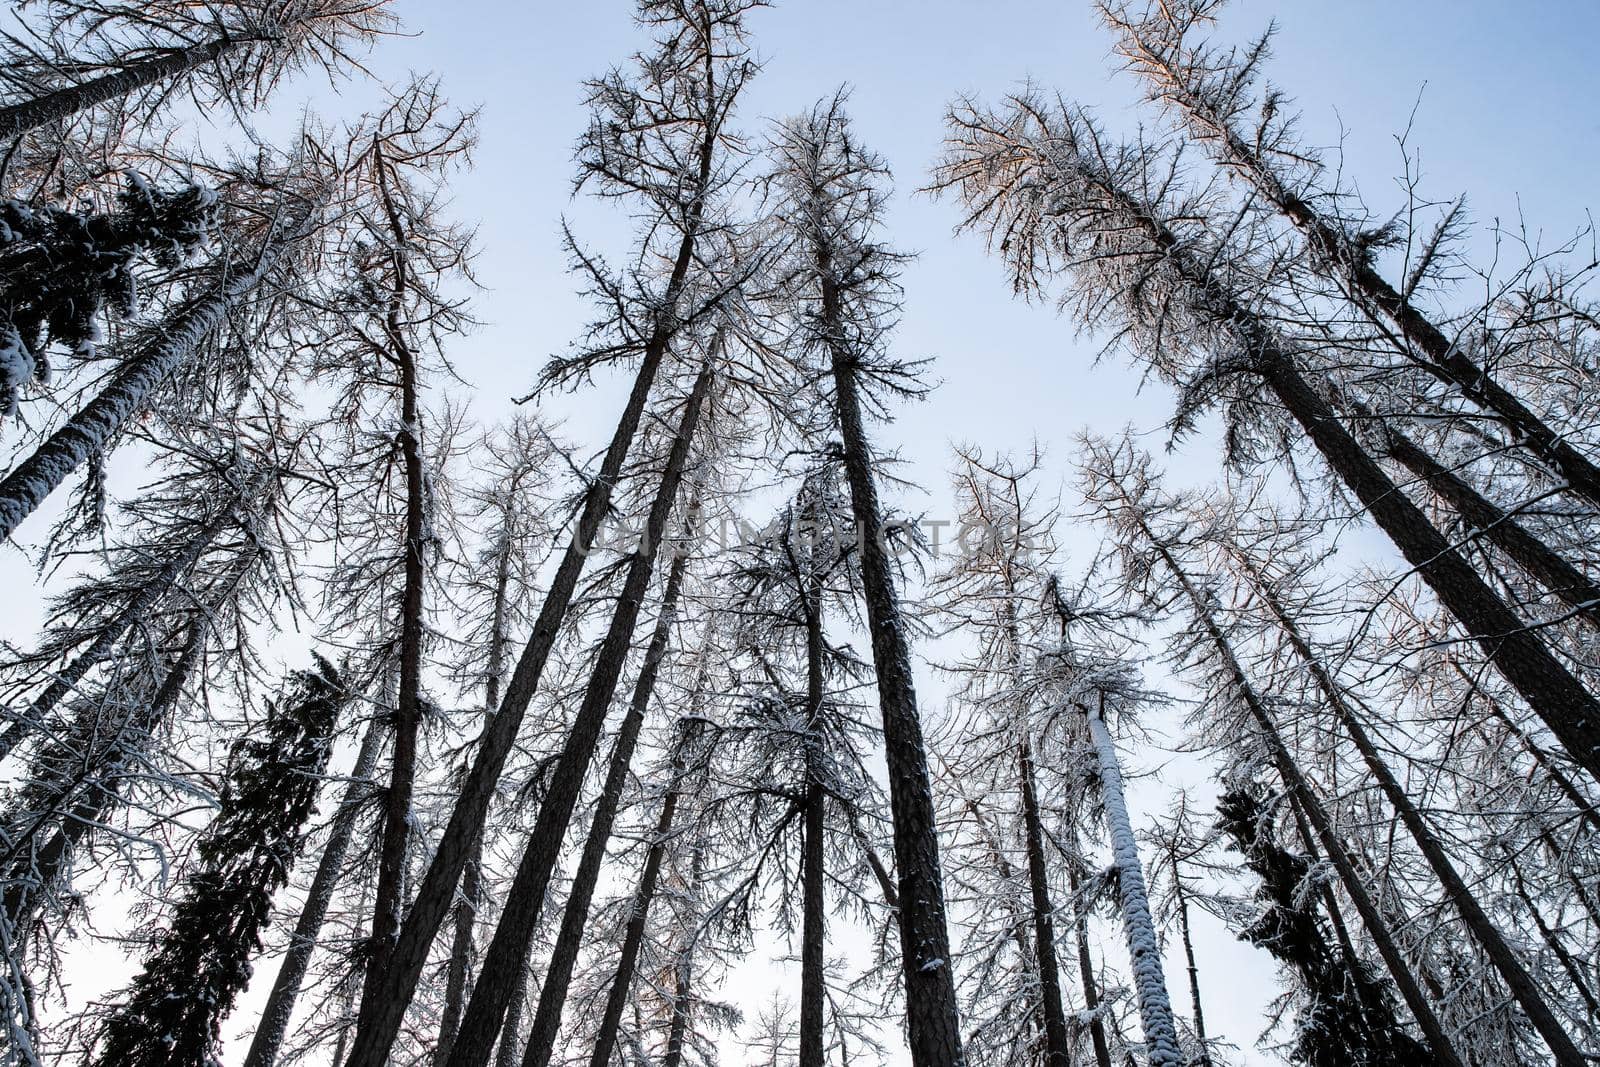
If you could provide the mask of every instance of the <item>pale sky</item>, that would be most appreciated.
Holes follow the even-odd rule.
[[[903,273],[907,305],[895,347],[903,357],[934,356],[935,393],[877,432],[880,445],[897,448],[929,495],[898,502],[946,518],[951,442],[1024,452],[1036,436],[1048,451],[1049,488],[1067,476],[1072,438],[1081,429],[1158,428],[1171,399],[1159,385],[1139,393],[1137,376],[1117,359],[1091,367],[1096,345],[1048,307],[1029,307],[1012,299],[1001,269],[974,238],[951,238],[957,206],[916,194],[940,149],[944,107],[960,91],[992,99],[1026,79],[1101,109],[1113,130],[1157,121],[1127,76],[1113,76],[1109,37],[1078,0],[789,0],[748,20],[764,70],[742,101],[742,127],[760,135],[767,119],[795,113],[847,82],[857,134],[891,164],[899,188],[889,216],[889,240],[920,255]],[[1281,28],[1270,73],[1305,112],[1305,132],[1315,145],[1344,144],[1345,170],[1378,216],[1399,208],[1400,134],[1416,111],[1409,143],[1422,163],[1425,193],[1444,200],[1467,192],[1477,241],[1493,218],[1561,240],[1586,223],[1600,169],[1600,112],[1593,99],[1593,42],[1600,39],[1600,3],[1409,0],[1242,1],[1228,12],[1224,33],[1242,38],[1277,18]],[[526,392],[544,358],[577,338],[591,311],[576,295],[559,241],[558,219],[567,212],[581,237],[619,261],[630,237],[625,221],[569,196],[572,146],[585,121],[580,82],[645,46],[624,0],[559,3],[504,0],[396,0],[411,37],[385,41],[370,59],[378,78],[398,81],[410,70],[440,74],[446,95],[461,106],[483,106],[476,168],[455,180],[456,215],[480,226],[476,314],[486,325],[450,352],[482,420],[508,412],[508,398]],[[1198,928],[1209,1028],[1243,1048],[1241,1063],[1273,1062],[1249,1050],[1262,1027],[1261,1004],[1271,993],[1269,961],[1208,918]],[[620,395],[612,386],[553,402],[570,438],[596,450],[608,435]],[[356,113],[372,96],[360,85],[288,93],[260,123],[266,132],[293,120],[300,97],[329,119]],[[1214,477],[1219,453],[1199,438],[1170,459],[1184,481]],[[1136,821],[1153,814],[1169,781],[1142,784],[1134,797]],[[1082,564],[1092,532],[1063,527],[1061,536]],[[923,672],[922,694],[931,711],[942,703],[938,683]],[[1187,1011],[1182,969],[1168,960],[1174,998]],[[31,604],[8,611],[10,624],[38,618]],[[1181,782],[1204,774],[1192,768],[1168,773]],[[1130,750],[1129,771],[1152,769]]]

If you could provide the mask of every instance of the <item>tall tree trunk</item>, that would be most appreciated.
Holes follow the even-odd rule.
[[[1327,402],[1313,389],[1286,354],[1273,351],[1264,356],[1263,378],[1324,456],[1329,465],[1370,512],[1402,554],[1557,737],[1576,761],[1600,779],[1600,702],[1554,657],[1541,638],[1486,585],[1478,574],[1345,429]]]
[[[860,544],[863,588],[877,681],[890,790],[900,906],[898,910],[909,1047],[914,1067],[949,1067],[963,1062],[933,797],[907,645],[886,545],[870,450],[864,427],[855,359],[846,344],[842,307],[825,248],[817,248],[824,333],[829,344],[844,462]]]
[[[244,1067],[274,1067],[284,1039],[311,959],[344,867],[362,803],[373,787],[372,778],[387,730],[381,718],[372,718],[364,732],[357,757],[330,828],[329,835],[295,927],[244,1060]]]
[[[1600,626],[1600,585],[1520,523],[1517,518],[1480,494],[1469,482],[1445,466],[1405,434],[1388,426],[1379,427],[1389,455],[1425,484],[1478,533],[1501,550],[1527,574],[1565,604],[1574,614],[1593,626]],[[1357,413],[1364,418],[1372,417],[1357,407]]]
[[[10,885],[2,898],[7,923],[20,934],[36,908],[38,891],[55,883],[76,847],[88,834],[101,827],[108,811],[121,801],[121,773],[163,721],[182,693],[202,655],[212,627],[212,613],[225,603],[260,557],[259,546],[246,549],[232,578],[213,604],[201,610],[190,625],[183,648],[145,707],[135,709],[108,738],[100,740],[95,751],[83,754],[71,779],[52,785],[49,797],[39,802],[39,813],[29,830],[17,835],[0,861]],[[60,816],[60,824],[41,848],[35,839],[51,817]]]
[[[805,763],[806,775],[803,822],[801,995],[799,1067],[825,1067],[825,947],[826,943],[825,848],[827,791],[824,780],[823,715],[825,698],[824,643],[820,580],[812,575],[800,592],[805,620],[807,674]]]
[[[522,1067],[546,1067],[551,1061],[571,980],[588,922],[591,904],[605,858],[623,792],[662,661],[668,650],[688,557],[687,550],[674,552],[653,632],[645,653],[629,706],[614,743],[607,775],[597,800],[584,848],[567,900],[559,933],[544,975],[537,1009],[522,1061]]]
[[[1085,1012],[1090,1016],[1089,1028],[1097,1067],[1113,1067],[1104,1024],[1100,1011],[1100,997],[1094,970],[1089,939],[1087,902],[1084,898],[1084,889],[1078,868],[1079,846],[1076,830],[1072,829],[1070,843],[1073,855],[1069,857],[1066,864],[1069,892],[1071,892],[1078,966],[1084,995]]]
[[[498,713],[484,731],[475,758],[397,939],[386,974],[364,990],[356,1037],[345,1067],[384,1067],[436,934],[454,898],[456,886],[484,824],[495,787],[516,740],[525,712],[538,686],[598,530],[609,511],[611,496],[636,434],[656,376],[678,324],[672,317],[689,274],[712,169],[713,131],[708,131],[700,155],[697,189],[662,301],[663,310],[652,326],[631,391],[595,479],[586,490],[574,535],[558,566],[526,646],[514,670]]]
[[[1387,764],[1337,683],[1311,648],[1296,622],[1250,561],[1236,555],[1258,599],[1267,610],[1314,681],[1327,706],[1360,753],[1371,775],[1418,847],[1456,909],[1512,995],[1562,1067],[1578,1067],[1586,1060],[1550,1009],[1538,985],[1491,920]]]
[[[1054,908],[1050,898],[1047,868],[1044,851],[1044,833],[1036,794],[1034,761],[1030,742],[1025,736],[1018,748],[1018,771],[1021,782],[1033,924],[1045,1037],[1044,1064],[1048,1067],[1071,1067],[1071,1049],[1060,982],[1060,968],[1057,956],[1054,923]]]
[[[105,660],[120,639],[137,623],[141,623],[161,599],[173,591],[179,578],[195,564],[222,530],[235,518],[234,507],[244,495],[243,487],[236,487],[217,511],[167,563],[140,588],[121,611],[104,625],[91,644],[55,676],[24,717],[18,717],[0,738],[0,759],[4,759],[28,732],[41,726],[61,700],[74,691],[89,671]]]
[[[532,938],[554,869],[624,663],[671,511],[675,503],[714,374],[709,360],[700,371],[686,404],[648,518],[642,542],[633,555],[612,619],[595,658],[595,667],[555,767],[496,929],[485,956],[480,976],[466,1009],[448,1067],[482,1067],[487,1063],[523,956]]]
[[[671,1021],[660,1067],[681,1067],[687,1043],[688,1026],[694,1000],[693,979],[694,952],[699,934],[697,927],[689,936],[689,942],[681,947],[675,973]],[[702,876],[703,842],[697,842],[692,855],[690,876],[692,886],[698,889]]]
[[[1600,469],[1515,395],[1502,386],[1377,271],[1370,253],[1289,186],[1223,115],[1211,108],[1165,54],[1159,48],[1147,54],[1159,65],[1158,81],[1223,160],[1228,162],[1305,235],[1321,266],[1341,284],[1354,304],[1377,322],[1387,321],[1401,336],[1394,339],[1396,347],[1425,371],[1502,420],[1523,446],[1546,462],[1576,492],[1600,505]]]
[[[639,882],[628,912],[628,920],[595,1042],[588,1061],[590,1067],[609,1067],[619,1034],[622,1015],[629,998],[639,954],[647,928],[649,911],[656,892],[667,843],[672,834],[674,821],[688,767],[688,751],[693,738],[692,727],[683,727],[673,761],[671,785],[664,799]]]
[[[1180,936],[1185,954],[1186,968],[1190,989],[1195,1036],[1198,1046],[1198,1055],[1192,1062],[1192,1067],[1211,1067],[1211,1058],[1209,1052],[1209,1040],[1205,1026],[1201,998],[1199,975],[1191,933],[1188,897],[1183,888],[1177,860],[1175,855],[1172,861],[1177,915],[1179,920]]]
[[[478,909],[483,897],[482,860],[485,827],[479,826],[461,877],[461,897],[455,906],[451,953],[438,1039],[433,1057],[434,1067],[445,1067],[458,1030],[470,979],[469,969]],[[515,518],[503,507],[501,518],[501,539],[496,561],[496,573],[491,612],[491,627],[485,686],[485,729],[498,708],[509,638],[506,632],[512,546],[511,525]]]
[[[125,423],[145,410],[153,392],[180,367],[194,359],[205,339],[223,323],[231,311],[266,279],[288,251],[314,230],[318,212],[308,210],[294,222],[276,225],[252,256],[239,259],[249,266],[226,274],[211,293],[194,299],[144,340],[136,352],[123,361],[108,385],[0,481],[0,541],[8,540],[19,525],[76,468],[102,452]]]
[[[1211,612],[1210,606],[1165,544],[1140,520],[1142,532],[1182,589],[1192,611],[1267,742],[1280,777],[1314,829],[1359,915],[1434,1054],[1445,1067],[1462,1067],[1462,1061],[1396,943],[1316,795],[1300,771],[1279,732],[1276,723],[1233,652],[1233,648]]]
[[[1100,706],[1085,711],[1093,747],[1097,755],[1103,807],[1117,875],[1119,899],[1149,1067],[1183,1067],[1183,1060],[1163,971],[1158,938],[1151,913],[1136,841],[1127,807],[1116,749],[1105,723],[1102,697]]]
[[[67,118],[83,110],[128,95],[141,89],[183,75],[217,59],[231,49],[253,42],[249,37],[232,37],[225,34],[214,39],[184,48],[175,48],[153,58],[137,62],[81,83],[47,92],[26,101],[0,108],[0,143],[8,142],[32,129]]]
[[[407,861],[415,817],[413,806],[418,738],[422,715],[421,681],[424,628],[425,533],[427,505],[420,422],[418,366],[402,315],[410,284],[408,262],[404,251],[408,237],[392,197],[387,178],[388,162],[375,138],[373,163],[395,250],[390,254],[392,290],[386,308],[384,358],[395,367],[400,393],[401,425],[395,437],[403,458],[405,502],[403,545],[403,574],[399,626],[399,668],[390,777],[384,800],[377,882],[370,940],[367,949],[366,983],[373,984],[386,972],[403,917]]]
[[[517,1067],[520,1062],[522,1019],[525,1011],[530,977],[525,959],[523,973],[513,989],[510,1001],[507,1007],[505,1021],[501,1029],[499,1043],[496,1053],[496,1067]]]

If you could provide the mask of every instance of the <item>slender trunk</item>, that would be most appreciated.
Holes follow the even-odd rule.
[[[1557,660],[1540,637],[1503,602],[1343,425],[1326,399],[1308,382],[1292,354],[1266,324],[1237,298],[1152,210],[1104,178],[1099,187],[1133,227],[1142,228],[1154,251],[1164,255],[1191,291],[1187,297],[1196,314],[1226,326],[1255,362],[1256,372],[1306,434],[1336,476],[1349,488],[1412,567],[1581,765],[1600,779],[1600,701]]]
[[[840,298],[825,248],[816,249],[822,289],[823,324],[830,350],[844,462],[860,544],[863,588],[876,672],[893,816],[903,977],[906,991],[908,1045],[914,1067],[949,1067],[963,1062],[959,1026],[959,1013],[950,954],[934,804],[906,639],[887,551],[870,450],[863,423],[855,358],[846,345]]]
[[[415,820],[413,806],[418,738],[421,722],[421,678],[423,653],[426,490],[422,451],[417,360],[402,320],[410,283],[405,248],[408,237],[392,198],[387,177],[388,162],[375,140],[373,165],[395,250],[390,255],[392,291],[386,308],[384,357],[393,365],[398,380],[401,425],[395,436],[403,459],[405,503],[403,543],[403,574],[399,626],[399,668],[390,777],[384,800],[376,892],[367,954],[366,983],[373,984],[386,970],[403,918],[407,861]]]
[[[1212,145],[1303,233],[1325,269],[1342,281],[1353,303],[1376,320],[1387,320],[1399,333],[1397,347],[1438,380],[1453,387],[1478,406],[1497,415],[1527,449],[1545,461],[1576,492],[1600,505],[1600,469],[1510,391],[1503,387],[1378,272],[1369,253],[1279,178],[1274,170],[1224,118],[1213,111],[1184,84],[1183,76],[1169,66],[1166,77],[1176,99]]]
[[[501,707],[482,735],[474,761],[399,935],[385,976],[364,991],[357,1032],[346,1067],[384,1067],[436,934],[452,902],[458,880],[483,827],[494,790],[517,737],[525,712],[538,686],[597,532],[609,511],[612,493],[632,444],[657,373],[678,326],[672,318],[690,269],[712,171],[714,128],[702,139],[696,195],[687,213],[686,226],[662,300],[663,312],[657,316],[645,345],[635,381],[597,476],[586,490],[577,527],[554,576],[531,635],[514,670]]]
[[[1102,798],[1117,877],[1118,893],[1149,1067],[1182,1067],[1183,1061],[1165,980],[1155,925],[1149,909],[1148,898],[1135,837],[1126,804],[1116,749],[1104,722],[1103,696],[1100,706],[1087,713],[1091,741],[1097,755]]]
[[[232,309],[266,279],[291,246],[312,232],[317,215],[311,211],[294,223],[275,227],[255,254],[254,262],[237,273],[228,273],[211,293],[195,299],[150,335],[135,353],[123,362],[108,385],[0,481],[0,541],[8,540],[19,524],[79,466],[102,453],[125,423],[145,410],[154,391],[184,364],[194,359],[205,338],[222,325]]]
[[[1573,805],[1579,818],[1595,831],[1600,831],[1600,811],[1590,799],[1552,758],[1550,754],[1508,713],[1500,701],[1484,692],[1486,705],[1493,716],[1511,736],[1516,738],[1520,745]],[[1454,657],[1448,657],[1449,665],[1467,685],[1477,692],[1478,688],[1476,680]]]
[[[1183,887],[1176,856],[1172,860],[1177,916],[1179,921],[1180,935],[1185,955],[1187,975],[1190,987],[1195,1036],[1198,1046],[1198,1056],[1193,1062],[1193,1067],[1210,1067],[1209,1042],[1204,1022],[1197,963],[1191,935],[1189,907],[1188,899]]]
[[[820,581],[812,576],[800,593],[805,616],[807,675],[806,708],[807,737],[805,744],[806,781],[803,822],[804,831],[800,1029],[799,1067],[825,1067],[825,974],[826,914],[824,870],[827,796],[823,776],[824,644]]]
[[[201,657],[211,630],[213,614],[231,596],[260,557],[259,547],[252,547],[244,553],[231,580],[212,605],[200,612],[190,626],[184,646],[145,707],[135,709],[95,751],[84,755],[72,779],[53,785],[50,796],[42,800],[38,817],[27,831],[17,836],[0,861],[10,885],[2,901],[8,926],[19,933],[36,908],[38,891],[54,884],[82,839],[102,825],[106,812],[121,800],[121,773],[178,700]],[[56,815],[62,818],[55,832],[43,846],[36,849],[36,838],[47,821]]]
[[[172,50],[153,58],[137,62],[79,84],[44,93],[27,101],[0,108],[0,143],[8,142],[28,131],[52,122],[66,119],[83,110],[133,93],[143,88],[183,75],[217,59],[230,50],[251,42],[249,38],[237,38],[224,35],[207,42]]]
[[[433,1056],[434,1067],[445,1067],[458,1030],[469,981],[469,969],[477,911],[482,899],[482,858],[485,828],[480,825],[468,855],[461,879],[461,898],[455,906],[452,946],[438,1040]],[[507,648],[506,619],[510,580],[512,516],[508,508],[502,508],[501,539],[496,564],[496,574],[491,613],[491,630],[485,686],[485,726],[493,716],[499,704]]]
[[[852,836],[865,858],[878,884],[885,903],[890,910],[897,910],[899,906],[898,893],[895,886],[895,880],[857,822],[853,814],[848,814]]]
[[[1511,850],[1502,841],[1499,848],[1506,860],[1507,868],[1512,875],[1514,890],[1533,920],[1545,944],[1557,958],[1573,987],[1585,1004],[1592,1023],[1596,1015],[1600,1015],[1600,1005],[1583,974],[1581,967],[1564,944],[1559,935],[1548,924],[1539,905],[1529,892],[1520,864]]]
[[[649,911],[655,895],[667,843],[671,835],[686,768],[685,752],[688,744],[680,742],[679,757],[674,761],[673,783],[663,802],[641,877],[628,913],[629,917],[603,1014],[589,1060],[589,1067],[609,1067],[615,1047],[647,926]]]
[[[668,649],[688,557],[687,550],[675,552],[665,585],[655,626],[637,677],[630,704],[615,741],[606,778],[595,807],[582,856],[570,890],[558,936],[542,980],[539,1002],[522,1061],[522,1067],[547,1067],[553,1053],[570,984],[588,922],[592,900],[604,862],[621,799],[631,768],[631,763],[653,693],[660,665]]]
[[[1576,761],[1600,779],[1600,702],[1552,654],[1543,641],[1484,582],[1474,569],[1403,493],[1347,431],[1326,401],[1313,389],[1287,355],[1277,352],[1266,358],[1262,376],[1334,470],[1379,523],[1402,554],[1557,737]]]
[[[122,610],[102,627],[91,644],[56,676],[23,717],[19,717],[0,737],[0,759],[4,759],[31,728],[39,728],[63,698],[74,692],[88,672],[106,659],[116,644],[135,624],[143,621],[151,609],[174,589],[179,579],[200,558],[216,537],[235,517],[233,509],[244,493],[237,488],[223,505],[167,563],[140,588]]]
[[[1097,1067],[1113,1067],[1104,1025],[1100,1012],[1100,998],[1094,971],[1089,939],[1088,912],[1078,868],[1078,839],[1074,828],[1071,843],[1074,854],[1066,864],[1069,890],[1071,894],[1078,965],[1084,995],[1085,1011],[1091,1016],[1089,1026]]]
[[[297,921],[242,1067],[274,1067],[334,893],[341,878],[362,802],[372,788],[372,778],[387,729],[381,719],[375,717],[367,725],[350,778],[330,827],[329,835]]]
[[[1344,693],[1315,653],[1284,605],[1264,582],[1250,561],[1239,560],[1255,592],[1312,677],[1325,702],[1360,753],[1368,769],[1428,863],[1449,898],[1512,995],[1563,1067],[1577,1067],[1586,1061],[1550,1009],[1538,985],[1491,920],[1383,758],[1378,748],[1345,698]]]
[[[1315,831],[1408,1007],[1422,1030],[1434,1055],[1447,1067],[1463,1067],[1461,1059],[1417,981],[1332,826],[1331,821],[1288,750],[1269,711],[1253,687],[1206,602],[1169,550],[1141,520],[1142,532],[1181,587],[1195,617],[1225,665],[1231,679],[1268,744],[1279,775]]]
[[[694,952],[699,934],[697,927],[689,936],[689,941],[681,947],[675,973],[675,985],[672,1002],[672,1018],[662,1060],[661,1067],[681,1067],[687,1043],[688,1026],[693,1004]],[[697,842],[692,853],[690,879],[691,888],[697,890],[702,879],[703,842]]]
[[[468,1003],[448,1067],[483,1067],[487,1062],[510,996],[510,987],[530,943],[556,863],[624,663],[662,539],[679,489],[714,375],[710,361],[701,369],[683,412],[651,509],[641,544],[632,557],[613,617],[595,658],[595,666],[559,758],[548,779],[547,791],[524,851],[497,928],[486,953],[479,980]]]
[[[517,1067],[520,1062],[520,1048],[522,1024],[528,993],[529,973],[525,959],[523,973],[515,985],[506,1012],[505,1021],[500,1032],[500,1038],[496,1056],[496,1067]]]
[[[1044,835],[1036,793],[1033,756],[1030,743],[1025,737],[1018,747],[1018,768],[1021,781],[1033,923],[1045,1036],[1045,1067],[1071,1067],[1071,1051],[1061,987],[1054,926],[1054,908],[1049,895],[1048,873],[1044,852]]]
[[[1600,585],[1521,524],[1514,516],[1481,495],[1470,483],[1445,466],[1408,437],[1393,428],[1382,429],[1390,456],[1423,482],[1476,531],[1501,550],[1526,573],[1590,625],[1600,626]]]

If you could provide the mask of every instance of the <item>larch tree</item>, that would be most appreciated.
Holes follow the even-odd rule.
[[[361,1020],[348,1056],[348,1067],[380,1067],[392,1045],[435,935],[450,910],[461,875],[548,659],[646,409],[658,373],[680,331],[724,295],[727,286],[696,277],[707,262],[696,257],[698,243],[729,226],[722,200],[732,176],[729,155],[740,151],[726,125],[738,95],[755,68],[743,49],[745,0],[687,0],[641,5],[639,19],[659,36],[655,54],[639,57],[636,77],[617,70],[590,84],[591,125],[579,144],[580,185],[592,185],[601,196],[637,204],[658,223],[648,228],[635,272],[614,278],[597,259],[573,248],[579,269],[607,311],[593,347],[551,365],[543,379],[550,388],[581,381],[605,364],[638,360],[635,381],[599,468],[589,481],[572,534],[496,713],[485,732],[395,945],[388,971],[363,992]],[[520,969],[520,932],[499,952],[485,1008],[498,1024]],[[486,1058],[483,1048],[464,1050],[459,1040],[453,1058]],[[474,1036],[474,1043],[493,1042],[496,1026]]]
[[[880,460],[867,437],[867,415],[882,412],[889,401],[919,394],[916,366],[896,359],[886,349],[899,298],[896,272],[903,257],[877,241],[886,190],[886,169],[850,132],[842,94],[783,124],[774,136],[771,184],[776,225],[785,237],[785,310],[806,375],[825,396],[837,432],[861,555],[862,588],[876,677],[889,777],[908,1040],[913,1062],[921,1067],[962,1063],[961,1039],[930,772],[912,674],[908,628],[897,591],[878,488]]]

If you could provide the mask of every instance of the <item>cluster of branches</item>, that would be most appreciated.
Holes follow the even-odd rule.
[[[915,1063],[1222,1065],[1234,1046],[1206,1029],[1195,923],[1220,922],[1272,958],[1284,989],[1261,1040],[1306,1065],[1584,1063],[1600,1025],[1595,780],[1600,764],[1593,308],[1564,248],[1472,276],[1463,206],[1411,200],[1378,226],[1299,137],[1280,93],[1260,81],[1268,41],[1233,50],[1209,42],[1215,0],[1100,11],[1167,124],[1125,145],[1074,104],[1025,92],[994,108],[958,102],[933,187],[957,197],[1025,297],[1051,297],[1174,390],[1173,437],[1220,435],[1227,479],[1209,492],[1173,492],[1131,438],[1078,440],[1079,491],[1103,550],[1069,573],[1039,481],[1043,461],[958,449],[953,484],[966,540],[935,567],[885,497],[897,484],[875,428],[925,389],[925,366],[894,353],[903,255],[884,239],[889,170],[853,133],[842,91],[750,138],[735,123],[755,63],[746,22],[762,0],[639,0],[645,51],[590,82],[575,185],[639,220],[619,266],[564,231],[574,277],[597,310],[591,328],[536,375],[538,410],[489,429],[441,396],[471,317],[473,235],[445,212],[449,176],[471,160],[475,125],[424,78],[393,89],[372,114],[218,160],[172,150],[194,106],[248,113],[305,72],[362,77],[361,53],[395,25],[384,2],[55,3],[22,5],[0,86],[0,405],[9,463],[0,487],[0,541],[36,557],[52,595],[42,636],[0,662],[0,757],[14,773],[0,822],[0,997],[7,1064],[72,1055],[99,1063],[202,1067],[236,1041],[250,1067],[316,1057],[345,1067],[712,1063],[731,1033],[774,1066],[881,1058],[902,1039]],[[1141,830],[1125,753],[1160,751],[1147,722],[1177,705],[1143,680],[1156,659],[1189,698],[1184,742],[1216,769],[1215,815],[1189,796]],[[76,1004],[68,981],[101,916],[132,902],[143,968],[126,990]],[[611,438],[591,457],[556,440],[561,398],[614,375],[629,382]],[[798,1010],[778,998],[748,1020],[719,987],[755,951],[799,969]],[[918,696],[912,649],[931,639],[952,698],[937,720]],[[1395,553],[1351,563],[1338,538],[1369,517]],[[254,970],[267,991],[259,1018],[228,1017]],[[1190,1005],[1175,1007],[1163,957],[1181,949]],[[311,671],[280,666],[296,640],[320,657]]]

